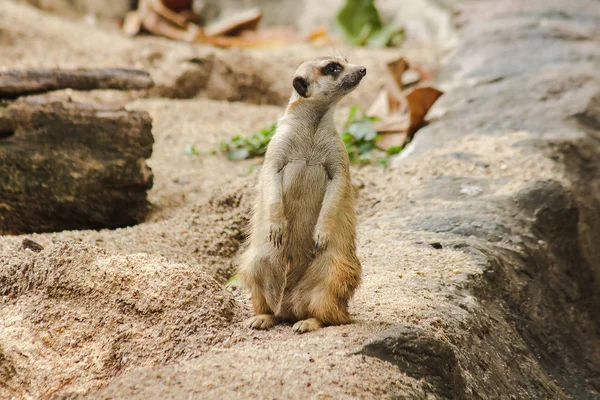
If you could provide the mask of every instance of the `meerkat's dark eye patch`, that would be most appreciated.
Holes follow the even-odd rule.
[[[337,76],[343,69],[342,65],[336,62],[332,62],[327,65],[321,69],[321,72],[325,75],[330,75]]]
[[[301,77],[295,77],[293,81],[293,86],[296,91],[299,95],[303,97],[307,97],[308,89],[308,82],[305,78]]]

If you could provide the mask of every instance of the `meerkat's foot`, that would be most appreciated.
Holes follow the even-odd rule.
[[[293,325],[293,331],[300,334],[308,332],[315,331],[321,328],[323,325],[320,321],[315,318],[308,318],[310,319],[303,320],[298,322]]]
[[[315,244],[314,249],[317,253],[326,249],[329,243],[329,235],[325,232],[321,230],[317,230],[314,235],[314,240]]]
[[[272,222],[269,229],[269,234],[267,237],[267,241],[271,242],[276,248],[282,245],[283,241],[284,232],[287,224],[285,222]]]
[[[267,330],[271,328],[275,325],[275,320],[273,315],[267,314],[262,314],[249,318],[243,323],[248,327],[253,329],[262,330]]]

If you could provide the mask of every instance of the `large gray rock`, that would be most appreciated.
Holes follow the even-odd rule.
[[[590,27],[599,25],[600,11],[594,2],[582,1],[572,3],[532,1],[524,3],[509,0],[498,3],[486,2],[473,3],[463,8],[461,39],[441,75],[446,92],[431,112],[440,119],[420,131],[408,150],[391,164],[398,168],[449,142],[462,141],[467,133],[475,144],[484,137],[501,138],[520,130],[526,132],[526,139],[512,141],[512,148],[524,159],[540,155],[552,161],[549,165],[557,179],[536,179],[534,172],[528,180],[496,179],[489,164],[466,151],[449,155],[474,170],[489,171],[489,178],[450,178],[441,176],[424,183],[411,210],[403,209],[389,215],[395,225],[430,233],[435,239],[428,242],[435,248],[459,248],[479,260],[486,278],[473,286],[479,299],[500,304],[504,317],[519,338],[510,345],[523,348],[544,372],[535,372],[527,377],[521,367],[513,366],[523,377],[511,381],[527,398],[598,398],[600,394],[600,346],[598,340],[600,322],[600,254],[596,239],[600,233],[600,172],[599,168],[600,106],[600,56],[599,35]],[[385,359],[398,356],[397,345],[387,347],[382,344],[406,342],[406,333],[392,330],[367,342],[361,351]],[[481,382],[479,396],[493,398],[494,388]],[[459,344],[453,347],[462,366],[472,356],[464,353]],[[416,367],[405,365],[411,358],[404,355],[404,363],[397,364],[408,373]],[[484,322],[489,316],[474,315],[474,321]],[[521,165],[500,165],[504,169],[519,169]],[[427,371],[429,377],[439,377],[438,371]],[[511,369],[512,361],[499,354]],[[499,343],[489,342],[489,346],[499,348]],[[562,388],[558,393],[552,381]],[[540,177],[548,172],[540,170]]]

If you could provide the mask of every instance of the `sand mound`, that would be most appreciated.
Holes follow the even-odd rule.
[[[160,365],[176,359],[184,359],[203,353],[212,345],[228,337],[228,327],[237,320],[237,305],[231,294],[199,268],[170,262],[165,259],[144,254],[112,255],[98,248],[78,243],[56,243],[37,254],[21,249],[5,254],[0,261],[0,285],[3,304],[0,317],[5,323],[0,326],[1,342],[10,343],[10,347],[0,345],[0,373],[8,385],[0,386],[0,397],[25,394],[20,382],[12,382],[16,369],[20,378],[26,380],[28,391],[48,394],[67,385],[70,392],[90,390],[106,378],[142,365]]]

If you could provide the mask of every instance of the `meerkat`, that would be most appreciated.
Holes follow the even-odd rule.
[[[356,88],[366,73],[366,67],[350,64],[342,57],[321,57],[302,63],[295,72],[292,83],[293,91],[285,112],[268,147],[259,178],[256,200],[251,218],[248,248],[242,256],[239,273],[242,283],[249,289],[255,316],[246,321],[247,326],[254,329],[268,329],[280,322],[294,322],[293,331],[301,333],[317,330],[324,326],[349,323],[348,302],[361,282],[361,265],[356,255],[356,220],[354,206],[354,193],[350,178],[348,153],[334,125],[334,108],[342,98]]]

